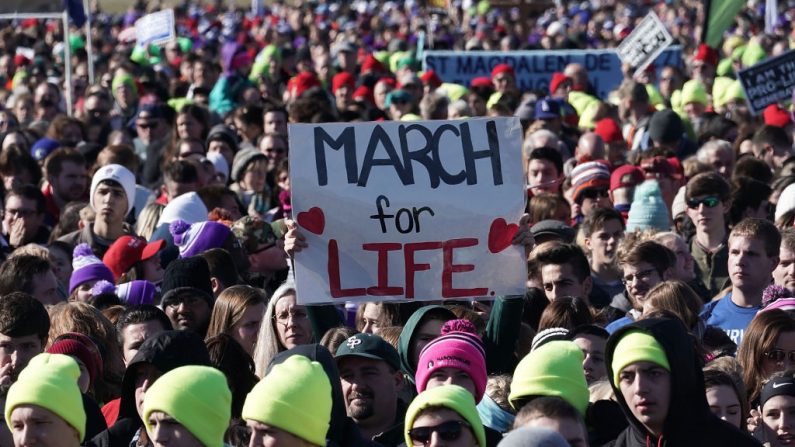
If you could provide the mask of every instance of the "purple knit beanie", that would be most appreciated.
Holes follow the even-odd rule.
[[[118,285],[117,290],[117,295],[126,305],[150,305],[154,304],[157,291],[156,286],[151,282],[144,280],[135,280],[130,282]]]
[[[436,370],[449,367],[462,370],[467,373],[475,385],[476,393],[474,397],[476,402],[480,402],[485,392],[487,381],[487,375],[485,361],[485,350],[473,324],[466,320],[451,320],[444,324],[441,331],[441,335],[424,347],[420,354],[415,378],[417,392],[420,393],[424,391],[430,378]]]
[[[114,281],[113,275],[109,268],[95,255],[90,247],[87,243],[81,243],[74,248],[73,255],[73,272],[70,278],[69,285],[69,294],[71,294],[77,287],[86,282],[91,281],[106,280],[110,282]]]
[[[169,229],[173,237],[174,243],[179,249],[180,254],[180,258],[188,258],[214,248],[221,248],[229,236],[232,232],[228,226],[214,221],[206,221],[190,224],[183,220],[179,219],[170,224]]]

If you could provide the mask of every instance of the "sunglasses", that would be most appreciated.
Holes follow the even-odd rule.
[[[608,189],[599,188],[595,189],[591,188],[592,189],[586,189],[582,194],[582,198],[594,200],[600,197],[608,197]]]
[[[769,359],[777,363],[782,363],[787,358],[791,363],[795,363],[795,351],[786,351],[779,349],[774,349],[764,354]]]
[[[458,440],[461,436],[463,428],[471,428],[471,425],[464,421],[449,421],[433,426],[417,427],[409,430],[409,436],[414,446],[424,446],[429,444],[431,439],[432,433],[436,432],[442,440],[449,442]]]
[[[686,203],[689,209],[697,209],[702,204],[708,208],[712,208],[716,206],[720,203],[720,199],[718,197],[710,196],[711,197],[706,197],[702,199],[687,199]]]
[[[139,124],[138,127],[142,129],[152,129],[156,127],[157,127],[158,124],[156,123],[145,123],[143,124]]]

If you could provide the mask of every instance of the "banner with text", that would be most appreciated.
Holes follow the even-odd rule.
[[[443,81],[468,86],[472,79],[483,76],[490,77],[492,68],[501,63],[506,63],[515,68],[517,86],[524,91],[536,90],[547,91],[553,72],[562,72],[568,63],[581,63],[589,73],[589,79],[599,97],[606,100],[608,93],[619,86],[623,78],[620,60],[615,50],[570,50],[548,51],[514,51],[508,52],[474,51],[466,52],[446,51],[426,51],[423,58],[424,70],[433,69]],[[667,65],[682,67],[682,46],[669,46],[654,61],[658,76],[663,67]]]
[[[673,42],[673,38],[667,30],[657,15],[652,10],[632,32],[629,36],[622,40],[617,49],[617,53],[621,61],[635,68],[636,75],[644,70],[650,64]]]
[[[795,49],[773,58],[766,59],[738,73],[738,78],[743,88],[749,108],[754,115],[759,114],[769,105],[779,101],[791,99],[792,93],[795,86]]]
[[[349,124],[296,124],[289,127],[292,213],[309,245],[295,256],[295,273],[298,301],[303,304],[346,301],[403,300],[434,300],[524,294],[526,277],[524,247],[510,244],[525,205],[525,178],[522,167],[522,129],[518,118],[483,118],[453,121],[377,122]]]
[[[168,9],[149,14],[138,19],[135,23],[137,45],[142,46],[153,44],[155,45],[168,42],[176,38],[174,9]]]

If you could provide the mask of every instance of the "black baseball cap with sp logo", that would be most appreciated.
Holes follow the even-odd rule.
[[[359,333],[350,337],[338,347],[335,357],[338,360],[344,357],[355,356],[385,361],[389,365],[396,370],[400,370],[400,361],[398,352],[394,347],[378,335],[363,333]]]

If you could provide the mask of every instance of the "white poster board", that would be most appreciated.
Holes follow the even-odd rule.
[[[295,273],[298,303],[306,304],[353,301],[389,300],[394,301],[482,298],[525,293],[526,271],[524,247],[510,244],[527,199],[521,154],[522,128],[517,118],[483,118],[452,121],[428,121],[313,124],[297,124],[289,126],[292,213],[309,245],[295,256]]]
[[[667,47],[673,43],[673,38],[663,24],[657,15],[653,11],[648,14],[632,32],[632,33],[621,42],[616,50],[621,61],[635,68],[635,75],[641,72],[661,54]]]
[[[152,44],[156,45],[168,42],[176,38],[175,19],[173,9],[167,9],[149,14],[138,19],[135,23],[137,45],[144,46]]]

